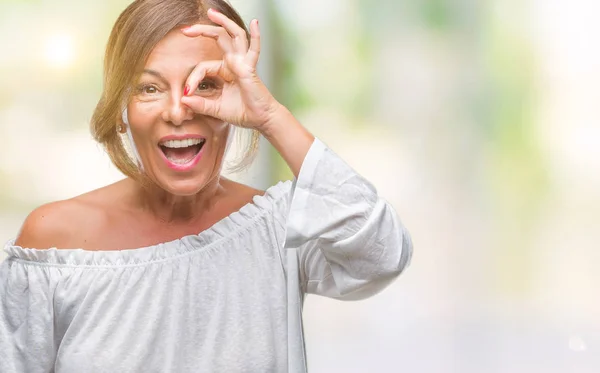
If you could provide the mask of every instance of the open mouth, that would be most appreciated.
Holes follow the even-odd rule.
[[[167,140],[160,143],[159,146],[168,161],[178,165],[184,165],[192,161],[200,152],[206,141],[205,139],[199,138],[189,138],[191,139],[177,140]]]

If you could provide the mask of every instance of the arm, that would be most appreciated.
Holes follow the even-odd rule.
[[[18,372],[47,373],[53,371],[55,356],[53,313],[52,301],[48,298],[51,294],[47,277],[43,267],[29,266],[12,261],[8,259],[0,264],[0,372]]]
[[[279,153],[289,166],[295,177],[298,177],[303,162],[314,141],[314,137],[283,105],[277,104],[277,108],[273,113],[269,120],[261,130],[262,135],[268,140]]]
[[[56,352],[54,337],[54,318],[53,299],[50,270],[46,267],[26,264],[9,257],[0,264],[0,372],[18,372],[45,373],[53,371]],[[18,245],[33,247],[38,243],[42,244],[51,242],[54,228],[52,221],[45,218],[47,214],[44,208],[40,208],[31,213],[25,222],[17,240]]]
[[[217,76],[225,82],[221,94],[213,98],[185,96],[180,101],[196,113],[217,118],[227,123],[258,130],[265,136],[283,157],[297,178],[288,211],[284,213],[287,228],[286,247],[298,248],[301,262],[301,275],[305,290],[337,298],[352,299],[363,298],[380,290],[399,274],[409,261],[412,250],[411,240],[390,205],[381,199],[373,187],[318,141],[273,97],[258,76],[256,68],[260,51],[260,32],[257,20],[250,23],[250,43],[248,44],[245,31],[229,18],[215,11],[210,11],[207,16],[218,26],[198,24],[187,27],[181,30],[188,38],[201,36],[215,39],[224,52],[224,60],[203,62],[196,67],[186,82],[186,86],[194,88],[207,76]]]
[[[363,299],[379,292],[392,282],[409,264],[412,254],[412,244],[410,236],[400,222],[396,212],[386,201],[379,197],[375,188],[316,138],[304,158],[293,188],[286,214],[286,248],[297,248],[300,264],[300,280],[305,292],[346,300]]]
[[[280,106],[271,119],[263,128],[262,133],[282,156],[296,177],[292,193],[286,225],[287,229],[286,247],[298,248],[301,282],[306,292],[341,299],[362,299],[381,291],[396,278],[409,263],[412,253],[412,244],[410,236],[399,220],[392,206],[378,196],[376,189],[301,125],[284,106]]]

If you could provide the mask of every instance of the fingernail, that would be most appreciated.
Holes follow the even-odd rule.
[[[186,84],[184,91],[184,96],[187,96],[190,91],[190,87],[187,85]]]

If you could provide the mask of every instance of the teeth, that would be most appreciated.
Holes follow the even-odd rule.
[[[191,160],[195,158],[193,157],[189,159],[180,159],[168,157],[166,158],[173,163],[182,165],[185,164],[186,164],[191,161]]]
[[[193,139],[175,140],[168,140],[160,143],[159,145],[169,148],[183,148],[203,143],[206,140],[202,139],[194,138]]]

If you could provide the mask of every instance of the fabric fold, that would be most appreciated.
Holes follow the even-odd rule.
[[[298,250],[300,283],[304,292],[340,299],[353,300],[366,298],[380,291],[396,278],[410,262],[412,254],[412,242],[409,234],[400,221],[396,212],[391,205],[379,196],[375,187],[353,169],[318,139],[315,139],[303,163],[299,174],[292,187],[286,224],[285,247]]]

